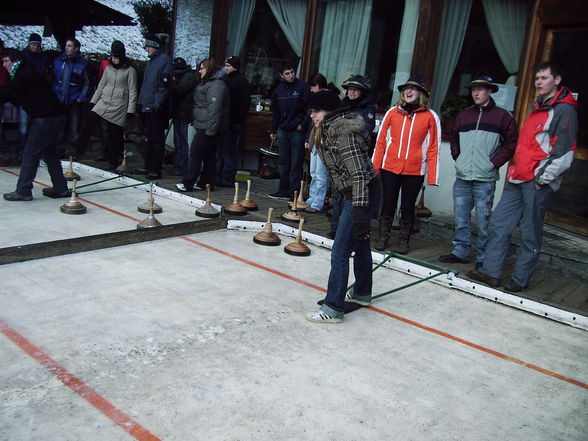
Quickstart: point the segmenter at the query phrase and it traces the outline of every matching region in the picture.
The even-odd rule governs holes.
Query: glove
[[[367,216],[367,207],[353,207],[352,216],[352,221],[353,235],[356,240],[362,240],[369,239],[370,229],[370,222]]]

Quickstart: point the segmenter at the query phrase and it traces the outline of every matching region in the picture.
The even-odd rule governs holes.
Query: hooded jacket
[[[568,87],[562,86],[556,94],[545,102],[541,98],[532,105],[532,110],[521,128],[513,161],[507,172],[507,181],[516,184],[533,180],[540,185],[550,185],[553,191],[557,191],[561,183],[561,176],[570,166],[573,160],[578,129],[577,112],[577,103]]]
[[[79,100],[83,102],[89,101],[90,97],[90,81],[87,70],[87,62],[79,51],[72,57],[68,57],[65,51],[53,61],[53,66],[55,81],[54,91],[58,98],[67,106]]]
[[[362,116],[366,124],[365,128],[368,134],[373,134],[375,126],[375,122],[376,106],[370,100],[368,96],[363,96],[360,98],[355,100],[351,100],[347,95],[341,102],[340,108],[346,107]]]
[[[146,66],[139,96],[138,102],[142,107],[141,111],[147,113],[165,110],[171,88],[171,82],[172,64],[170,56],[158,50],[149,56],[150,59]]]
[[[353,207],[367,207],[369,202],[369,184],[377,176],[368,154],[368,138],[366,134],[364,118],[354,112],[350,112],[348,108],[343,108],[328,114],[323,121],[321,127],[321,138],[318,153],[327,168],[335,186],[340,192],[351,197]],[[310,139],[315,139],[313,134]]]
[[[194,128],[200,130],[204,130],[206,135],[213,136],[222,131],[228,130],[230,126],[230,98],[228,88],[226,84],[221,78],[213,77],[201,81],[194,91],[193,124]]]
[[[124,126],[126,119],[127,113],[135,113],[137,97],[137,75],[135,69],[129,65],[116,68],[110,64],[105,69],[97,89],[91,100],[95,105],[92,111],[96,113],[107,121],[119,126]]]
[[[423,176],[427,173],[427,185],[438,185],[439,148],[441,131],[439,118],[434,111],[419,107],[411,114],[399,106],[393,106],[385,115],[380,128],[372,160],[377,173],[382,169],[397,174]]]
[[[452,131],[450,147],[452,156],[455,161],[456,178],[468,181],[495,181],[499,179],[499,168],[512,158],[517,140],[517,128],[513,116],[507,111],[497,106],[491,97],[489,103],[483,107],[475,105],[465,109],[457,115],[454,130]]]

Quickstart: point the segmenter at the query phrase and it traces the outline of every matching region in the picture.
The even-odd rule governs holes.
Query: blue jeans
[[[320,309],[332,317],[342,318],[344,314],[344,302],[347,289],[349,273],[349,258],[354,251],[353,266],[355,280],[353,291],[353,297],[367,301],[371,300],[372,288],[372,263],[370,239],[359,240],[355,239],[353,234],[352,217],[352,200],[341,200],[341,213],[331,253],[331,268],[328,283],[327,293],[324,303]],[[381,190],[378,185],[373,191],[370,190],[368,210],[366,215],[368,220],[371,220],[374,211],[378,209],[381,201]]]
[[[64,137],[62,138],[62,142],[58,149],[57,153],[59,157],[64,157],[67,151],[75,150],[75,145],[79,137],[80,133],[82,114],[84,103],[73,102],[68,106],[66,108],[66,121]]]
[[[310,205],[310,207],[320,212],[323,208],[324,202],[328,186],[328,171],[326,167],[317,152],[317,147],[313,145],[310,156],[310,174],[312,178],[309,189],[309,197],[305,202]]]
[[[292,196],[294,192],[299,190],[301,179],[302,181],[304,156],[305,151],[304,146],[304,142],[305,132],[296,130],[292,131],[285,131],[279,128],[277,135],[279,146],[279,151],[278,166],[280,177],[279,192],[285,195]]]
[[[65,115],[47,117],[31,118],[27,139],[23,152],[22,164],[16,190],[22,196],[32,196],[33,181],[36,175],[40,160],[43,159],[47,166],[53,186],[58,192],[63,193],[67,190],[67,183],[63,175],[62,167],[57,152],[57,147],[61,142],[63,137],[65,121]]]
[[[544,215],[553,191],[549,185],[542,186],[540,190],[536,190],[534,181],[530,181],[519,184],[513,184],[506,181],[501,199],[492,213],[489,225],[489,238],[484,263],[479,271],[491,277],[500,278],[502,274],[510,245],[510,238],[515,228],[519,226],[521,241],[520,249],[511,278],[515,282],[524,287],[528,286],[538,262],[542,241]]]
[[[452,253],[461,259],[466,260],[470,257],[471,245],[471,212],[475,206],[478,229],[477,250],[476,262],[483,262],[488,238],[488,225],[492,209],[496,182],[494,181],[487,182],[483,181],[466,181],[458,178],[454,183],[453,190],[454,215],[456,224],[453,242],[454,247]]]
[[[183,174],[186,170],[189,153],[188,136],[188,130],[189,122],[177,118],[173,120],[174,146],[175,146],[174,165],[175,171]]]
[[[222,135],[217,153],[217,176],[218,184],[227,185],[233,185],[235,181],[235,176],[238,168],[239,148],[242,128],[240,124],[232,124],[230,129],[222,133]]]

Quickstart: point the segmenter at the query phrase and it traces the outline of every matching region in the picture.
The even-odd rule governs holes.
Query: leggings
[[[385,170],[381,170],[381,175],[383,187],[383,203],[381,212],[381,216],[389,216],[393,217],[395,213],[400,191],[401,193],[401,215],[399,219],[413,223],[415,218],[415,203],[424,181],[424,176],[416,175],[405,175],[392,173]]]

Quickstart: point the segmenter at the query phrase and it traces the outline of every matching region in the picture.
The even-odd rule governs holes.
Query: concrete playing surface
[[[262,247],[252,242],[253,233],[222,230],[0,266],[0,327],[4,335],[0,340],[0,440],[179,440],[587,440],[588,431],[588,339],[587,332],[427,282],[396,292],[346,316],[342,325],[313,324],[303,318],[325,294],[329,268],[330,251],[313,246],[310,257],[294,257],[283,253],[283,246],[294,239],[284,236],[280,247]],[[22,210],[20,220],[34,234],[44,213],[52,209],[67,222],[79,222],[92,233],[99,222],[103,231],[134,228],[137,223],[110,210],[102,217],[89,208],[87,215],[67,216],[57,211],[63,200],[38,199],[28,203],[2,203],[2,242],[8,231],[28,237],[4,212]],[[413,277],[382,267],[374,273],[374,294],[414,281]],[[137,208],[133,193],[146,194],[129,188],[118,193],[129,198],[129,213]],[[99,193],[108,208],[112,192]],[[2,176],[3,191],[12,191]],[[113,226],[123,217],[127,226]]]

